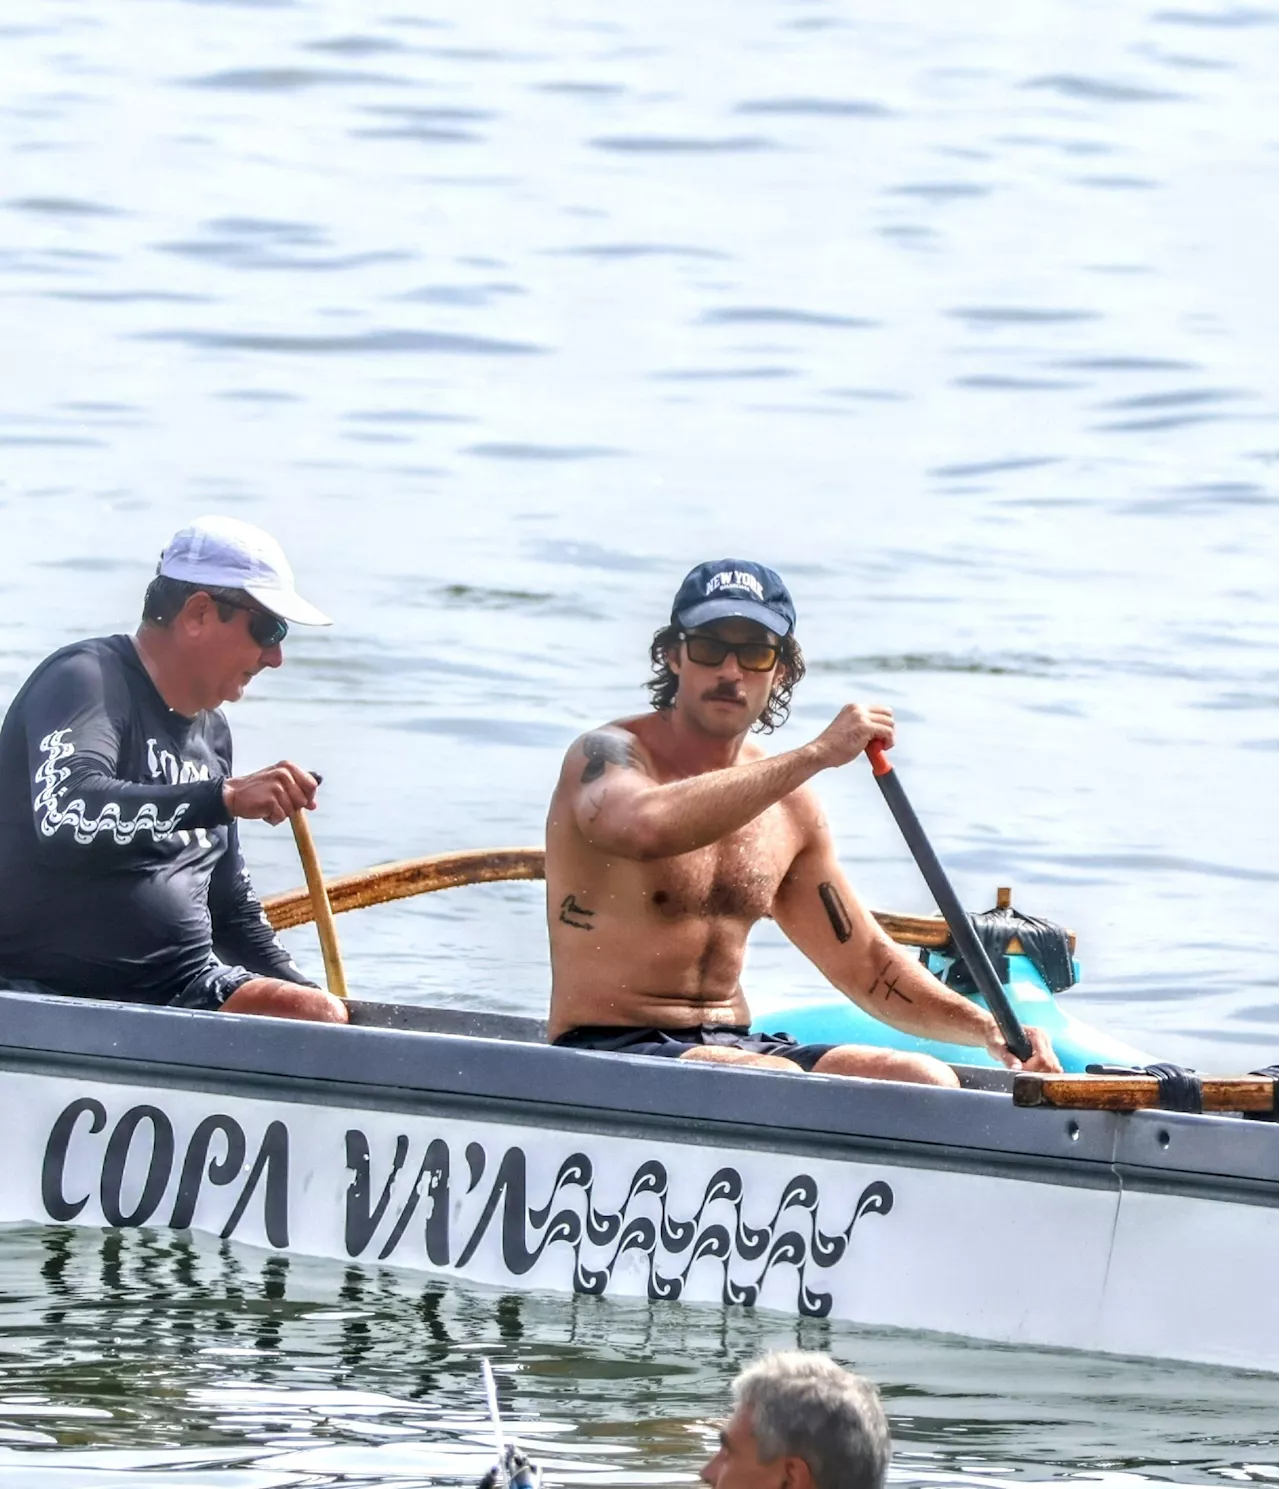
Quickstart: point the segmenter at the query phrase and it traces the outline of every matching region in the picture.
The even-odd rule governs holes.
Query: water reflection
[[[0,1485],[72,1461],[112,1469],[122,1453],[139,1473],[172,1449],[204,1472],[254,1466],[279,1484],[302,1472],[310,1484],[361,1485],[407,1478],[417,1483],[468,1484],[482,1471],[490,1440],[478,1370],[480,1354],[494,1360],[503,1421],[544,1461],[551,1484],[685,1484],[702,1461],[735,1370],[767,1347],[820,1348],[881,1382],[897,1444],[894,1479],[922,1483],[976,1474],[997,1482],[1130,1474],[1188,1482],[1267,1475],[1275,1444],[1274,1382],[1236,1373],[1025,1350],[703,1307],[504,1293],[400,1272],[292,1258],[182,1234],[26,1227],[0,1233],[0,1343],[5,1367],[0,1422]]]

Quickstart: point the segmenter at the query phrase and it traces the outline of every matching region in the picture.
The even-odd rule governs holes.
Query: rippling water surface
[[[292,755],[326,775],[316,834],[330,871],[456,847],[537,842],[560,752],[586,724],[642,706],[647,644],[687,566],[720,553],[763,557],[791,581],[810,669],[779,747],[812,737],[847,698],[884,698],[899,712],[902,775],[968,903],[982,907],[1008,882],[1020,907],[1075,926],[1087,975],[1072,1010],[1163,1056],[1227,1070],[1274,1058],[1276,1035],[1275,13],[1214,0],[969,7],[805,1],[455,6],[10,0],[0,15],[0,596],[0,698],[54,645],[130,625],[156,553],[172,529],[202,510],[238,514],[276,531],[335,629],[289,639],[287,664],[232,712],[242,764]],[[772,1320],[495,1296],[143,1237],[56,1238],[25,1230],[0,1238],[9,1451],[0,1482],[229,1484],[464,1482],[483,1456],[474,1355],[495,1353],[511,1410],[572,1482],[676,1482],[693,1469],[735,1364],[796,1327]],[[1243,1378],[863,1335],[833,1326],[820,1340],[887,1382],[906,1477],[1274,1478],[1273,1412]],[[367,994],[540,1013],[547,979],[539,887],[505,885],[353,916],[341,926],[352,985]],[[924,911],[929,902],[862,768],[819,781],[853,880],[878,907]],[[754,943],[748,991],[813,990],[818,976],[766,928]],[[264,890],[298,881],[288,837],[251,826],[247,848]],[[295,932],[297,955],[319,969],[310,932]]]
[[[12,1232],[0,1254],[0,1361],[5,1369],[0,1424],[0,1485],[46,1489],[153,1489],[162,1484],[229,1489],[475,1484],[493,1456],[479,1360],[495,1359],[503,1423],[537,1457],[552,1485],[687,1485],[708,1457],[736,1370],[766,1348],[821,1348],[880,1382],[895,1437],[894,1485],[975,1484],[984,1488],[1075,1480],[1122,1489],[1154,1481],[1202,1485],[1275,1482],[1275,1381],[1265,1377],[1011,1348],[697,1306],[519,1295],[283,1256],[147,1232],[55,1231]]]

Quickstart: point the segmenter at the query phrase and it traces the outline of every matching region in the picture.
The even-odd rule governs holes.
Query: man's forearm
[[[985,1046],[1000,1034],[991,1015],[971,1000],[945,987],[926,967],[895,944],[886,940],[872,948],[868,972],[859,980],[840,986],[845,995],[878,1018],[905,1033],[955,1044]]]
[[[800,786],[826,764],[821,752],[811,743],[784,754],[650,788],[632,803],[638,844],[645,858],[664,858],[690,852],[716,841],[747,824]]]

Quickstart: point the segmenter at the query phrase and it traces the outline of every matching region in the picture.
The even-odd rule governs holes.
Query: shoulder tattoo
[[[582,784],[590,784],[602,776],[609,765],[618,765],[624,768],[645,770],[640,756],[630,736],[615,730],[599,730],[586,735],[581,742],[586,761],[581,778]]]

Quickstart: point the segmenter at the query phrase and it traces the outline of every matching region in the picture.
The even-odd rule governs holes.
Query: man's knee
[[[222,1004],[222,1011],[321,1022],[348,1023],[347,1009],[344,1001],[321,989],[270,978],[255,978],[243,984]]]
[[[836,1047],[823,1056],[813,1067],[814,1073],[852,1076],[955,1088],[959,1086],[959,1079],[951,1067],[933,1056],[886,1049],[850,1045]]]

